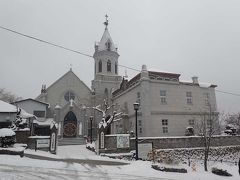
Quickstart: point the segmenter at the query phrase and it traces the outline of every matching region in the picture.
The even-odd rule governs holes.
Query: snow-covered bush
[[[212,173],[222,176],[233,176],[225,170],[220,169],[216,168],[212,168]]]
[[[15,132],[12,130],[8,128],[4,128],[0,129],[0,143],[1,147],[8,147],[13,146],[16,141]]]
[[[157,165],[152,165],[152,168],[156,170],[167,172],[174,172],[183,173],[187,173],[187,170],[183,168],[172,168],[164,167],[160,167]]]

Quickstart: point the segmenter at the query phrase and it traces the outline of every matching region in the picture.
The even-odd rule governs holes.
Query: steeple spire
[[[105,17],[106,19],[104,23],[103,24],[105,25],[105,29],[101,39],[99,43],[95,43],[95,50],[96,52],[105,51],[117,52],[117,49],[109,33],[108,28],[109,23],[108,19],[108,15],[106,13]]]
[[[107,27],[104,28],[107,29],[108,23],[108,15],[106,14],[105,16],[106,20],[103,24]]]

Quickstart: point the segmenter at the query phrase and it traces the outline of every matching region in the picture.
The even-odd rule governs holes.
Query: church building
[[[93,56],[94,60],[94,78],[92,82],[92,90],[85,83],[81,81],[71,69],[54,83],[48,87],[45,85],[42,86],[41,93],[36,99],[43,102],[50,104],[50,106],[47,112],[47,117],[52,117],[58,123],[59,131],[58,135],[62,138],[80,138],[86,135],[89,135],[90,128],[89,124],[89,120],[92,115],[93,119],[93,134],[96,138],[96,128],[101,119],[102,115],[98,112],[93,111],[92,107],[99,105],[102,105],[104,100],[110,102],[112,92],[119,88],[119,86],[122,80],[122,77],[118,75],[118,59],[119,55],[116,46],[113,41],[108,30],[108,21],[106,16],[106,23],[104,21],[105,29],[100,42],[95,44],[95,51]]]
[[[58,125],[59,129],[58,136],[64,139],[77,138],[81,138],[90,134],[90,117],[92,117],[92,123],[93,135],[96,139],[98,123],[101,122],[102,114],[96,111],[92,108],[102,104],[106,101],[110,105],[114,107],[111,112],[116,111],[122,111],[124,115],[112,124],[111,129],[111,133],[134,133],[135,129],[135,113],[133,107],[133,102],[140,102],[140,107],[138,114],[138,132],[140,137],[167,136],[184,136],[186,128],[190,126],[195,128],[203,115],[209,111],[210,106],[217,116],[217,109],[215,93],[215,89],[216,85],[209,84],[204,86],[198,82],[198,77],[193,77],[193,82],[182,82],[179,80],[180,74],[151,71],[143,64],[142,71],[130,80],[124,79],[119,75],[118,64],[118,60],[119,56],[117,47],[114,43],[108,30],[108,21],[106,17],[104,33],[99,43],[95,43],[95,51],[93,55],[94,61],[94,76],[91,89],[82,81],[76,75],[71,69],[50,86],[42,85],[41,94],[35,99],[42,102],[48,103],[49,107],[46,114],[47,118],[53,118]]]

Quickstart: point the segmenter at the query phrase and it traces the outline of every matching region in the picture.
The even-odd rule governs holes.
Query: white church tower
[[[106,14],[106,21],[104,22],[105,28],[105,30],[101,39],[100,42],[95,44],[95,49],[94,56],[93,54],[95,64],[94,67],[95,67],[94,74],[94,79],[92,82],[92,88],[95,94],[95,100],[100,103],[103,99],[108,99],[108,103],[109,102],[111,97],[111,93],[115,90],[118,89],[120,84],[122,80],[122,77],[118,75],[118,60],[119,54],[118,54],[116,45],[113,42],[108,30],[108,17]]]

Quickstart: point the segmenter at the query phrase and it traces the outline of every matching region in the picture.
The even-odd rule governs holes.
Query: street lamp
[[[90,116],[90,141],[92,144],[92,126],[93,116]]]
[[[137,112],[139,109],[139,105],[140,107],[139,103],[136,102],[132,105],[134,106],[135,114],[135,140],[136,154],[136,158],[135,156],[136,160],[138,160],[138,134],[137,119]]]

